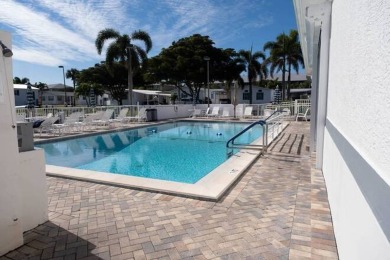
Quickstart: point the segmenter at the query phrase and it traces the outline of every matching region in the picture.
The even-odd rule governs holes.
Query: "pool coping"
[[[208,174],[193,184],[183,183],[132,176],[87,170],[76,169],[72,168],[50,165],[46,165],[46,172],[48,176],[67,178],[92,182],[117,186],[144,190],[195,198],[200,199],[217,201],[227,191],[252,164],[261,154],[261,150],[248,150],[244,149],[233,155],[227,160]],[[262,145],[262,139],[261,137],[251,144]],[[269,134],[268,139],[270,144],[276,137]],[[284,121],[281,132],[287,127],[288,123]],[[59,139],[54,140],[58,141]]]

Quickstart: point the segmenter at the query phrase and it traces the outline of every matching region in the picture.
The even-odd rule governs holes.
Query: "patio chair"
[[[111,122],[115,122],[114,123],[116,122],[123,123],[125,122],[125,119],[129,110],[129,108],[122,108],[117,117],[113,119],[108,120]]]
[[[146,121],[146,108],[140,108],[137,115],[136,116],[124,117],[124,119],[122,120],[129,122],[135,122]]]
[[[53,125],[58,119],[59,121],[59,117],[54,116],[54,117],[47,118],[36,128],[34,128],[34,131],[38,131],[40,134],[40,136],[42,136],[42,132],[46,131],[48,134],[49,132],[51,133],[53,129]]]
[[[193,118],[197,117],[201,117],[202,115],[202,110],[200,109],[194,109],[194,110],[191,116]]]
[[[231,117],[229,108],[225,107],[224,109],[223,107],[222,116],[222,117],[226,118],[227,117]]]
[[[69,132],[74,131],[78,131],[80,128],[79,122],[83,115],[82,112],[73,112],[72,114],[65,118],[64,122],[61,124],[54,124],[53,126],[53,130],[58,130],[58,134],[60,135],[64,132],[68,131]]]
[[[100,111],[92,114],[89,114],[84,118],[82,122],[77,123],[81,128],[82,131],[90,130],[94,130],[95,129],[95,125],[93,122],[101,119],[104,113],[104,111]]]
[[[308,115],[310,108],[306,108],[305,112],[303,113],[297,113],[296,117],[296,121],[298,121],[299,118],[305,119],[305,121],[308,121]]]
[[[113,109],[107,109],[103,114],[100,119],[95,120],[91,123],[97,126],[103,126],[110,125],[111,121],[110,120],[114,111]]]
[[[252,106],[249,106],[245,107],[244,111],[243,118],[248,118],[246,117],[251,118],[254,116],[252,114],[253,108]]]
[[[213,107],[211,114],[208,114],[207,117],[219,117],[219,109],[221,109],[217,106],[215,107]]]

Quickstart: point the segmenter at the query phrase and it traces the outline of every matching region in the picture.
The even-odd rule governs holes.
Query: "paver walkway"
[[[306,148],[308,144],[309,124],[305,122],[292,122],[273,144],[266,155],[257,160],[236,185],[218,202],[203,201],[192,199],[66,179],[47,177],[49,201],[49,221],[24,234],[25,245],[7,254],[0,259],[189,259],[337,259],[337,252],[324,182],[321,172],[311,169],[313,162]]]

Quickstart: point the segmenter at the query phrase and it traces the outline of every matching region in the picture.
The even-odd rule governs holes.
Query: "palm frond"
[[[143,42],[144,43],[146,48],[145,49],[147,54],[151,49],[152,47],[152,41],[148,33],[144,31],[140,30],[136,31],[134,31],[131,36],[131,39],[135,40],[139,40]]]
[[[96,49],[97,47],[98,54],[101,54],[104,44],[105,41],[109,39],[115,39],[121,36],[120,35],[116,30],[109,28],[105,28],[107,29],[102,30],[99,32],[95,42]]]

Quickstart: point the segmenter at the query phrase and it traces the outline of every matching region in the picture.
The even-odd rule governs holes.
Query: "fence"
[[[91,114],[99,111],[103,111],[109,109],[114,109],[115,116],[117,116],[122,108],[129,108],[128,116],[136,116],[140,108],[149,108],[157,110],[157,119],[162,120],[188,117],[193,113],[194,109],[207,109],[207,104],[197,104],[195,107],[191,104],[181,104],[177,105],[150,105],[142,106],[138,105],[112,106],[82,107],[59,107],[37,108],[27,109],[29,108],[16,108],[16,115],[25,115],[25,117],[46,117],[49,115],[54,115],[63,112],[65,117],[66,117],[75,112],[80,112],[84,114]],[[250,106],[253,107],[252,113],[253,117],[264,117],[276,110],[283,110],[291,116],[295,116],[298,113],[304,113],[309,106],[310,108],[310,100],[306,99],[300,99],[290,102],[282,102],[279,104],[239,104],[235,107],[231,104],[211,104],[210,108],[218,106],[222,112],[223,108],[229,110],[231,116],[242,117],[246,106]]]

